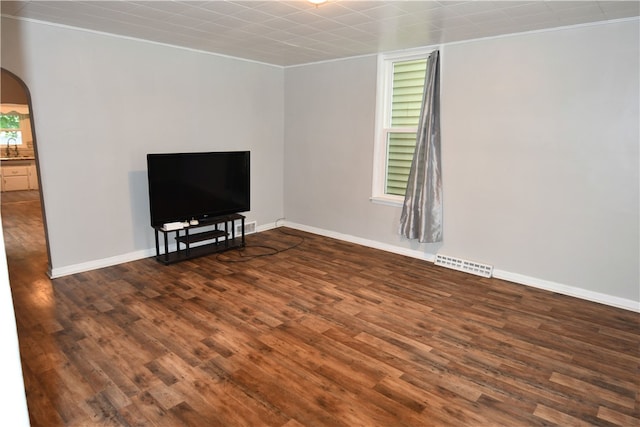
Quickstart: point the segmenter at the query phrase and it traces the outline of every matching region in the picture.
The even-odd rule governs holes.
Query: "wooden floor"
[[[300,243],[296,248],[271,256],[250,258],[246,255],[267,253],[270,249],[249,247],[240,259],[238,251],[223,257],[212,256],[166,267],[148,259],[49,281],[45,275],[46,259],[38,199],[3,200],[2,213],[30,415],[33,426],[539,426],[639,426],[640,318],[638,314],[508,283],[438,268],[429,263],[293,230],[275,230],[248,236],[248,244],[284,248]]]

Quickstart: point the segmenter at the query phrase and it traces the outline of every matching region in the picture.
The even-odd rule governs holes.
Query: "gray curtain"
[[[422,243],[433,243],[442,241],[442,195],[440,141],[439,62],[439,51],[435,51],[430,54],[427,61],[423,100],[417,135],[416,146],[408,180],[400,223],[400,234],[410,239],[417,239]]]

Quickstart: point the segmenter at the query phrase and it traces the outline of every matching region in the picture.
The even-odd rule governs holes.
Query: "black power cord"
[[[284,220],[284,218],[280,218],[275,221],[275,229],[282,234],[298,238],[299,241],[288,247],[283,249],[280,249],[265,245],[246,245],[237,252],[233,252],[239,254],[239,258],[235,259],[223,253],[219,253],[216,257],[216,260],[222,262],[234,263],[241,262],[247,262],[257,258],[276,255],[290,250],[296,248],[305,242],[305,237],[283,231],[281,228],[283,226],[278,226],[278,222]],[[267,252],[255,254],[246,254],[243,252],[247,249],[259,249],[266,250]]]

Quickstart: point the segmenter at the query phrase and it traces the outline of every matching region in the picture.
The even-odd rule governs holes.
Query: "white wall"
[[[0,232],[0,342],[2,346],[0,352],[0,390],[0,410],[3,424],[18,427],[26,427],[30,425],[21,364],[16,322],[8,274],[7,261],[4,242],[4,236]]]
[[[252,150],[252,210],[246,217],[261,224],[272,223],[283,215],[283,72],[281,68],[155,44],[38,23],[2,18],[2,66],[22,78],[31,92],[53,271],[69,267],[140,252],[154,247],[152,230],[150,226],[146,174],[146,153],[153,152]]]
[[[640,300],[639,277],[639,85],[638,20],[539,32],[449,45],[442,48],[442,150],[444,193],[444,245],[419,245],[399,239],[396,232],[400,208],[369,203],[371,188],[376,62],[374,56],[289,68],[285,72],[285,213],[290,222],[397,248],[427,254],[440,253],[492,264],[503,277],[636,309]]]
[[[444,187],[447,214],[446,239],[442,252],[494,263],[504,270],[640,302],[639,265],[639,104],[639,33],[637,21],[592,26],[447,46],[443,55],[443,127]]]

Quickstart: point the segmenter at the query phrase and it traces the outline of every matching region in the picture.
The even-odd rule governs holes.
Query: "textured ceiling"
[[[640,2],[636,1],[361,1],[331,0],[317,7],[303,0],[291,1],[4,1],[0,5],[2,15],[48,22],[173,45],[283,66],[294,65],[485,37],[638,16],[640,12]]]

